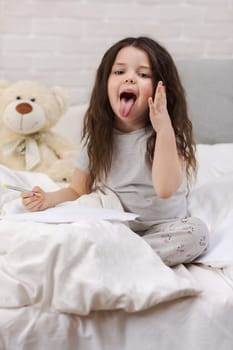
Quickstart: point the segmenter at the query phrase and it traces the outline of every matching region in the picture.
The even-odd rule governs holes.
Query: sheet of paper
[[[7,214],[2,217],[2,219],[7,219],[21,221],[31,221],[49,223],[63,223],[76,222],[82,220],[98,220],[121,221],[130,221],[135,219],[139,215],[130,213],[118,211],[117,210],[101,208],[96,208],[82,205],[78,203],[65,203],[67,204],[60,205],[54,208],[50,208],[46,210],[37,212],[28,212],[11,214]]]

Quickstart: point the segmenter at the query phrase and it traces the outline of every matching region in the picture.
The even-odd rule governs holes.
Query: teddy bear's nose
[[[31,112],[32,110],[32,106],[30,104],[26,103],[21,103],[17,105],[16,108],[17,112],[21,114],[26,114]]]

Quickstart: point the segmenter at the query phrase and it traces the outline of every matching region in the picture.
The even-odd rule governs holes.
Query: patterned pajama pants
[[[189,263],[199,256],[207,249],[208,241],[208,228],[200,219],[191,217],[180,220],[156,225],[144,232],[143,238],[162,259],[166,265],[171,266],[182,263]]]

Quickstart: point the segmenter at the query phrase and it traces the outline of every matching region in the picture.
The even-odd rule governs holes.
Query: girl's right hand
[[[31,192],[22,192],[21,196],[23,205],[28,211],[40,211],[53,207],[51,199],[51,195],[49,192],[45,192],[39,187],[37,186],[33,188]]]
[[[157,134],[162,130],[169,128],[171,128],[171,122],[169,114],[167,108],[167,102],[165,86],[163,85],[162,81],[159,81],[157,85],[155,93],[154,100],[153,100],[151,96],[148,100],[149,106],[149,112],[151,123],[153,128],[156,132]]]

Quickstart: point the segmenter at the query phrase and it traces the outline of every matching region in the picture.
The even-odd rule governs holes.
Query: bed
[[[210,232],[210,245],[208,251],[191,264],[167,268],[141,238],[131,233],[123,219],[92,216],[92,220],[79,219],[75,222],[39,222],[31,218],[15,220],[15,211],[20,216],[18,194],[1,189],[0,198],[1,219],[0,224],[0,255],[1,259],[0,280],[0,350],[40,350],[53,348],[57,350],[150,350],[158,349],[201,350],[206,348],[229,350],[233,348],[233,125],[233,60],[194,60],[177,62],[186,91],[197,144],[198,175],[196,181],[192,186],[188,199],[190,213],[203,219],[208,225]],[[61,187],[43,174],[33,174],[25,172],[14,172],[0,165],[0,182],[14,181],[20,185],[41,184],[46,190]],[[55,130],[79,143],[82,118],[86,105],[71,107]],[[119,204],[109,193],[102,199],[97,192],[94,197],[80,204],[88,207],[89,212],[101,202],[105,214],[120,212]]]

